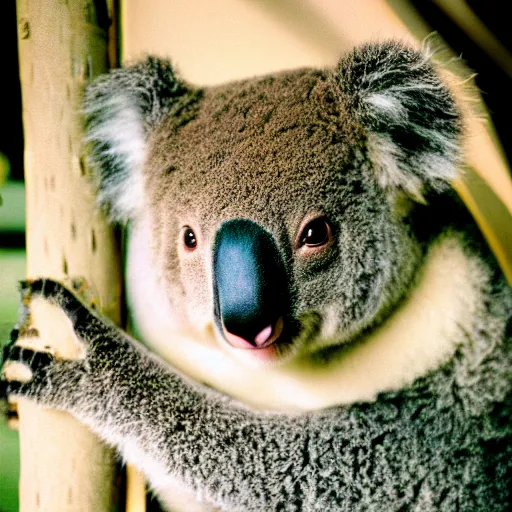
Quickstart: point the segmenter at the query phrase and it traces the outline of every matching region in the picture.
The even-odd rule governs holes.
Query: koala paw
[[[28,311],[27,317],[30,317],[30,313],[31,305],[35,299],[40,298],[47,302],[56,306],[64,313],[71,322],[72,329],[79,338],[81,343],[85,345],[88,345],[89,334],[99,328],[103,321],[98,314],[89,309],[75,294],[59,282],[49,279],[38,279],[33,281],[25,281],[21,282],[21,292],[23,304]],[[85,295],[83,286],[76,292]],[[68,358],[72,356],[64,355]]]
[[[2,372],[0,379],[0,395],[12,401],[17,401],[18,398],[27,398],[41,405],[59,409],[69,409],[71,404],[76,402],[84,369],[81,361],[59,361],[52,354],[27,348],[12,343],[4,348]]]
[[[86,367],[84,363],[86,350],[84,341],[76,332],[75,327],[87,321],[90,314],[86,307],[67,289],[55,281],[41,279],[34,281],[21,282],[22,308],[19,327],[12,331],[10,343],[3,349],[3,359],[0,377],[0,397],[8,398],[11,403],[21,397],[25,397],[44,405],[59,408],[73,401],[77,391],[76,387],[84,376]],[[42,315],[40,309],[36,315],[34,309],[36,304],[33,300],[39,296],[45,301],[58,307],[53,309],[58,312],[63,311],[72,324],[62,322],[64,316],[47,318]],[[67,339],[68,345],[74,345],[66,351],[58,346],[61,339]],[[38,324],[37,318],[46,320],[41,332],[32,323]],[[49,344],[54,345],[58,348],[49,348]]]
[[[58,282],[48,279],[21,282],[22,308],[19,328],[13,331],[11,342],[5,349],[0,393],[14,401],[19,397],[26,397],[40,404],[74,413],[86,399],[88,391],[94,393],[95,384],[104,372],[108,373],[117,362],[120,355],[130,344],[128,337],[119,328],[103,319],[97,312],[90,310],[69,290]]]
[[[41,389],[49,386],[48,379],[50,375],[50,369],[55,365],[55,359],[51,353],[33,350],[16,344],[20,332],[16,329],[12,331],[11,342],[3,348],[2,367],[1,395],[5,397],[9,395],[26,396],[28,397],[41,395]]]
[[[28,307],[30,302],[34,297],[39,296],[60,307],[75,324],[74,320],[79,319],[80,315],[89,312],[86,308],[75,295],[64,286],[58,282],[50,279],[38,279],[33,281],[21,281],[21,291],[23,304]]]

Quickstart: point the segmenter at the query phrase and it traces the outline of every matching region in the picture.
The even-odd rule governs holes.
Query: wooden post
[[[18,33],[25,142],[25,165],[27,208],[27,273],[29,278],[44,276],[60,279],[79,277],[91,285],[98,297],[98,305],[104,314],[119,323],[121,293],[120,264],[115,238],[103,217],[96,208],[88,170],[82,152],[79,112],[79,98],[87,81],[108,69],[107,33],[108,17],[106,3],[98,0],[17,0]],[[44,511],[49,512],[100,512],[112,510],[114,491],[114,457],[88,429],[66,414],[42,409],[21,400],[18,405],[21,453],[20,512]],[[41,332],[53,332],[56,339],[60,334],[43,313],[34,326]],[[70,345],[54,347],[58,356],[73,356],[73,348],[71,340]],[[44,339],[46,345],[53,339]]]

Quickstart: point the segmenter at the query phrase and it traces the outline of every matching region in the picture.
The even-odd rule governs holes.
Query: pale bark
[[[116,322],[120,320],[121,287],[120,268],[117,246],[113,232],[95,206],[94,193],[81,142],[82,135],[79,112],[79,99],[85,83],[108,68],[106,8],[97,1],[59,0],[17,0],[19,48],[25,142],[25,166],[27,209],[27,274],[29,278],[45,276],[63,280],[77,277],[84,278],[91,286],[89,295],[97,297],[97,307]],[[25,401],[18,403],[21,452],[20,507],[21,512],[43,511],[52,512],[98,512],[111,511],[115,493],[115,465],[113,454],[86,428],[66,414],[42,409]],[[58,319],[43,312],[29,322],[41,333],[35,343],[52,344],[59,338]],[[63,337],[53,348],[57,356],[70,357],[78,355],[72,337]]]

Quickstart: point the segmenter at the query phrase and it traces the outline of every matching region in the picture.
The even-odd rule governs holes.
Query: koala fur
[[[69,362],[10,346],[6,359],[28,365],[34,374],[30,382],[6,381],[6,390],[73,413],[146,473],[152,487],[169,510],[179,510],[176,496],[194,497],[195,504],[181,505],[183,510],[265,511],[401,511],[506,511],[512,507],[511,342],[510,329],[511,291],[473,221],[449,185],[461,163],[462,118],[460,110],[427,56],[395,42],[365,45],[342,57],[336,69],[287,71],[210,88],[195,88],[179,79],[168,62],[153,58],[100,78],[87,88],[85,103],[87,139],[99,178],[99,199],[114,221],[130,223],[127,281],[130,308],[138,333],[150,351],[79,303],[70,292],[48,279],[24,285],[25,292],[56,302],[69,316],[86,349],[86,360]]]

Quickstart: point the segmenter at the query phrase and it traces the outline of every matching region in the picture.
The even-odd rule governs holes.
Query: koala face
[[[365,47],[342,59],[334,71],[299,70],[208,89],[195,89],[181,84],[167,63],[154,61],[114,73],[91,87],[86,98],[89,138],[101,174],[100,194],[115,218],[131,220],[135,226],[142,216],[150,227],[150,265],[155,268],[163,291],[186,330],[214,332],[215,341],[245,358],[276,362],[350,340],[367,327],[383,318],[408,290],[423,251],[399,204],[420,199],[428,190],[440,190],[453,175],[458,156],[456,143],[460,130],[458,113],[451,97],[424,56],[394,43]],[[131,132],[114,122],[133,124]]]
[[[272,359],[346,339],[372,322],[397,295],[409,279],[417,257],[416,246],[394,213],[383,189],[372,180],[364,148],[365,135],[349,115],[340,115],[326,73],[300,71],[205,91],[200,100],[209,108],[199,108],[195,118],[180,128],[180,116],[170,116],[156,131],[148,143],[148,159],[144,171],[151,225],[156,227],[153,241],[156,266],[162,270],[161,278],[177,304],[184,304],[190,326],[216,325],[218,341],[251,350],[251,356]],[[215,257],[219,258],[216,271],[226,274],[223,285],[228,290],[218,289],[216,294],[234,293],[232,309],[250,308],[257,319],[247,318],[229,330],[220,310],[215,317],[215,287],[220,285],[214,266]],[[269,246],[251,251],[245,248],[260,237],[267,238]],[[260,277],[254,268],[263,257],[268,253],[269,262]],[[236,258],[250,262],[244,272],[232,268]],[[246,232],[247,236],[236,242],[230,224]],[[219,251],[219,237],[223,233],[232,250]],[[260,293],[246,289],[263,287]],[[279,260],[274,269],[272,259]],[[259,343],[254,340],[263,332]]]

